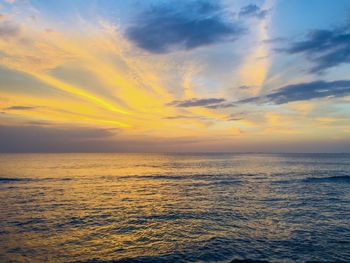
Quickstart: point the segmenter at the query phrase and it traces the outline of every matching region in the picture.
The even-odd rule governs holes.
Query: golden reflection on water
[[[61,154],[33,155],[2,155],[0,159],[1,178],[19,179],[1,184],[1,230],[0,259],[19,261],[51,261],[64,262],[78,260],[101,259],[105,260],[165,255],[188,255],[188,260],[198,260],[211,261],[215,259],[228,260],[239,252],[254,257],[269,249],[271,242],[291,240],[296,237],[296,232],[312,226],[318,218],[310,218],[308,214],[297,214],[306,209],[318,211],[316,207],[297,207],[303,198],[309,194],[302,185],[279,185],[277,180],[286,180],[286,157],[257,155],[188,155],[102,154]],[[287,167],[295,180],[304,177],[306,166],[296,164]],[[291,253],[292,249],[287,247],[279,248],[287,253]],[[345,223],[338,219],[340,225]]]

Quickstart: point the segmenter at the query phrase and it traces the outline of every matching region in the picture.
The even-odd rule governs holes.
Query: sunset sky
[[[203,151],[232,152],[350,152],[350,0],[282,0],[250,1],[244,0],[200,1],[182,0],[173,1],[147,0],[0,0],[0,152],[108,152],[112,151],[145,152],[198,152]]]

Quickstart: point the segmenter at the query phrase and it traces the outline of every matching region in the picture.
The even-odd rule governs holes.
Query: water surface
[[[0,156],[0,262],[73,262],[80,261],[167,262],[229,262],[234,259],[251,259],[281,262],[326,261],[350,261],[350,155],[342,154],[13,154]]]

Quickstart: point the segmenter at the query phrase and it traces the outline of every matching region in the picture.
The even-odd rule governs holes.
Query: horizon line
[[[350,154],[350,152],[293,152],[274,152],[252,151],[233,152],[227,151],[196,151],[192,152],[180,151],[171,151],[167,152],[163,151],[151,151],[147,152],[143,151],[90,151],[31,151],[33,152],[27,151],[0,152],[0,154]]]

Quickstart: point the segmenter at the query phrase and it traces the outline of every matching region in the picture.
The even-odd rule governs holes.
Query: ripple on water
[[[177,262],[256,262],[311,261],[348,262],[350,258],[350,187],[350,155],[271,155],[227,154],[171,155],[114,154],[100,155],[61,155],[6,157],[6,162],[2,162],[0,182],[1,197],[0,216],[0,261],[37,262]]]

